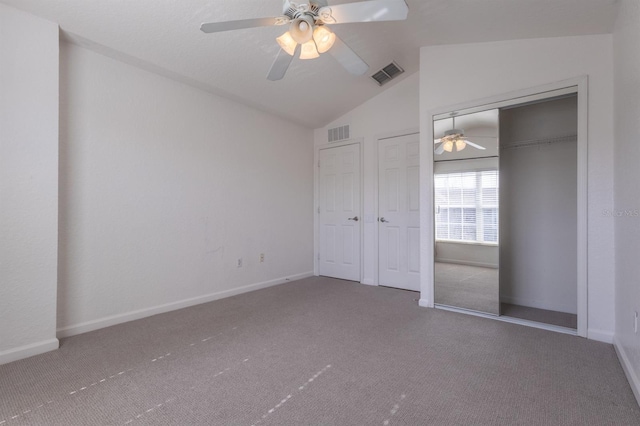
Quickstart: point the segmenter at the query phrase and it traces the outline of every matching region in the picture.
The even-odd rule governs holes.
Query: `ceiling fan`
[[[435,155],[440,155],[446,152],[461,151],[468,146],[481,150],[485,150],[486,148],[470,141],[465,136],[464,130],[455,128],[455,117],[456,113],[452,113],[451,116],[453,121],[452,126],[453,128],[444,132],[444,136],[442,138],[433,140],[435,145],[440,144],[434,151]]]
[[[281,25],[289,25],[289,30],[276,39],[281,48],[266,78],[272,81],[282,80],[294,56],[299,53],[300,59],[313,59],[326,52],[330,53],[347,71],[355,75],[364,75],[370,67],[329,28],[328,24],[344,24],[348,23],[405,20],[408,14],[408,7],[405,0],[372,0],[329,6],[326,0],[295,1],[283,0],[283,11],[281,16],[221,22],[203,23],[200,28],[204,33],[210,33],[258,27]]]

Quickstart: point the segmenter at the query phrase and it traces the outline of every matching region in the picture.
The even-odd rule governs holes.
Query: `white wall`
[[[431,112],[444,107],[492,97],[584,75],[589,76],[588,179],[588,336],[593,339],[612,341],[614,326],[614,256],[613,221],[603,216],[602,211],[613,204],[613,96],[612,35],[596,35],[591,36],[520,40],[472,44],[422,47],[421,54],[420,102],[422,147],[431,146],[426,136]],[[424,254],[429,250],[426,242],[430,237],[428,227],[430,214],[423,206],[421,227]],[[431,291],[424,273],[421,304],[428,304]],[[429,163],[425,161],[429,153],[423,149],[423,183],[431,172]],[[423,193],[422,206],[428,205],[427,195]],[[446,68],[437,64],[447,63]]]
[[[0,364],[57,348],[58,342],[55,335],[57,248],[58,144],[58,26],[0,4],[0,241]]]
[[[500,301],[513,304],[573,314],[577,314],[577,144],[576,139],[535,146],[513,148],[526,141],[543,140],[577,135],[578,123],[577,96],[501,110],[500,118],[500,235]]]
[[[313,273],[313,132],[267,114],[87,50],[74,44],[61,44],[60,231],[58,314],[59,335],[65,336],[156,313],[235,294]],[[243,258],[243,268],[236,267],[237,258]],[[265,253],[265,263],[259,263],[259,253]]]
[[[615,209],[609,209],[606,220],[615,223],[616,239],[616,346],[621,356],[636,397],[640,403],[640,332],[634,333],[634,312],[640,313],[640,264],[637,257],[640,252],[640,218],[637,213],[640,209],[640,197],[638,197],[638,182],[640,182],[640,107],[640,51],[637,44],[640,39],[640,3],[636,0],[621,0],[620,12],[613,37],[614,44],[615,94]],[[630,210],[634,216],[626,216]]]
[[[364,264],[362,282],[368,284],[376,284],[377,272],[377,222],[376,192],[378,163],[377,162],[378,141],[380,137],[406,134],[408,130],[414,133],[418,131],[419,123],[419,73],[415,73],[343,116],[324,127],[316,130],[314,139],[316,148],[327,144],[327,129],[349,124],[352,139],[363,139],[363,215],[364,219],[363,232],[364,250],[362,254],[362,259]]]

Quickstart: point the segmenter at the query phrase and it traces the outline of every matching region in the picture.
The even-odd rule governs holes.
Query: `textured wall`
[[[57,246],[58,145],[58,25],[31,16],[0,4],[0,253],[0,363],[57,348],[55,336]]]
[[[640,402],[640,330],[634,334],[634,312],[640,313],[640,264],[637,257],[640,252],[640,193],[638,187],[640,180],[640,101],[640,50],[638,46],[640,38],[640,3],[636,0],[623,0],[614,35],[615,101],[615,197],[615,209],[609,209],[606,215],[608,220],[615,223],[616,239],[616,342],[627,358],[629,371],[636,396]]]
[[[64,336],[254,288],[254,284],[267,284],[312,271],[313,224],[313,148],[312,131],[267,114],[106,57],[76,45],[63,43],[61,49],[60,249],[58,326]],[[236,267],[237,258],[243,258],[243,268]],[[259,253],[265,253],[265,263],[259,263]]]
[[[601,214],[603,210],[613,205],[613,78],[612,35],[535,39],[472,44],[423,47],[421,51],[420,111],[422,134],[430,126],[428,113],[436,109],[556,82],[585,75],[589,76],[588,171],[588,333],[591,338],[612,342],[614,326],[614,237],[613,222]],[[430,222],[427,210],[423,209],[423,242],[428,240],[426,224]],[[424,282],[423,292],[427,295],[428,285]],[[432,144],[423,139],[423,147]],[[446,63],[446,68],[432,65]],[[425,174],[430,172],[423,167]]]

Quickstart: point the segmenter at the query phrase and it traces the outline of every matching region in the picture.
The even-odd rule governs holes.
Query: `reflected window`
[[[478,171],[435,174],[435,210],[436,240],[498,244],[498,206],[499,182],[497,170],[482,170]]]

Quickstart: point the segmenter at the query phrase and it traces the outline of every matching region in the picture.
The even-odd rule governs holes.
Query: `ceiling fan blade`
[[[202,23],[200,28],[202,32],[209,33],[220,32],[241,29],[267,26],[282,25],[288,22],[288,17],[276,17],[278,18],[269,17],[267,18],[260,18],[240,20],[220,22]]]
[[[485,150],[486,148],[477,144],[474,143],[466,139],[465,140],[466,144],[477,149],[481,150]]]
[[[369,68],[368,64],[361,59],[351,48],[338,37],[336,37],[333,47],[328,52],[350,73],[356,75],[362,75],[366,73]]]
[[[434,152],[436,155],[440,155],[443,154],[444,150],[444,144],[441,144],[441,145],[437,147],[434,151]]]
[[[442,139],[435,139],[434,142],[434,144],[437,144],[442,142]]]
[[[361,22],[390,21],[407,19],[408,13],[408,7],[405,0],[370,0],[361,2],[344,4],[325,7],[320,9],[319,13],[319,17],[324,23],[331,24],[337,24]]]
[[[300,49],[300,45],[298,45],[295,51],[293,57],[287,53],[281,48],[266,78],[271,81],[277,81],[283,79],[295,55],[299,54]]]

